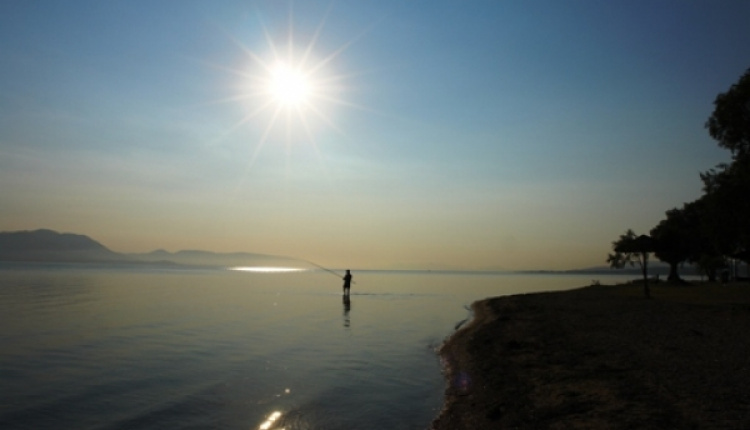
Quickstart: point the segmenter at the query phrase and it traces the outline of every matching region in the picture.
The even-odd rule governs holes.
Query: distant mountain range
[[[31,262],[66,262],[89,263],[177,265],[215,267],[260,266],[309,267],[306,262],[288,257],[251,253],[218,253],[195,250],[185,250],[172,253],[164,250],[158,250],[148,253],[118,253],[85,235],[58,232],[46,229],[30,231],[0,232],[0,261]]]
[[[92,263],[123,264],[144,264],[164,266],[237,267],[245,266],[252,267],[266,266],[279,267],[313,268],[314,264],[301,260],[288,257],[254,253],[218,253],[196,250],[185,250],[174,252],[159,250],[147,253],[118,253],[85,235],[58,232],[47,229],[29,231],[0,232],[0,261],[27,262]],[[558,271],[530,270],[518,272],[531,274],[550,273],[591,274],[628,274],[639,275],[641,270],[637,267],[613,270],[606,266],[598,266],[578,270]],[[652,276],[657,274],[666,277],[669,266],[654,260],[649,266],[649,272]],[[683,274],[694,274],[693,267],[684,267]]]

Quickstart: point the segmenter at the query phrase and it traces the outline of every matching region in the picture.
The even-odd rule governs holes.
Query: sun
[[[346,136],[335,119],[341,108],[371,111],[366,108],[346,99],[345,95],[351,91],[351,80],[361,73],[341,73],[341,57],[368,29],[341,44],[325,49],[320,40],[326,21],[325,16],[316,29],[300,29],[293,25],[293,19],[290,13],[287,32],[272,36],[263,22],[257,27],[263,30],[252,38],[249,45],[229,36],[244,55],[238,58],[238,66],[230,67],[216,66],[226,72],[230,72],[238,78],[231,84],[231,94],[217,102],[239,103],[245,110],[245,114],[221,135],[222,140],[244,127],[249,139],[244,141],[252,152],[247,168],[253,165],[266,146],[274,150],[282,145],[287,156],[296,148],[309,147],[322,159],[319,138],[333,131]]]
[[[258,131],[258,140],[249,141],[254,151],[250,161],[251,165],[266,145],[276,146],[281,142],[287,152],[301,145],[307,145],[319,152],[316,135],[328,128],[341,132],[333,118],[338,106],[352,107],[350,103],[341,98],[342,90],[346,76],[335,72],[334,61],[344,49],[337,50],[325,57],[315,56],[317,35],[305,44],[296,44],[291,36],[284,42],[276,42],[266,33],[267,48],[265,55],[255,52],[238,43],[250,61],[246,62],[244,68],[230,70],[240,77],[237,93],[226,100],[231,101],[240,101],[247,110],[245,115],[228,132],[232,132],[245,124]]]
[[[313,90],[313,83],[307,74],[302,70],[293,68],[286,64],[280,62],[273,67],[271,71],[267,89],[269,96],[280,106],[286,108],[303,106],[310,101]]]

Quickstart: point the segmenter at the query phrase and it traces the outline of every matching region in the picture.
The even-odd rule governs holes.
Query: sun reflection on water
[[[278,411],[274,411],[260,426],[259,429],[262,430],[267,430],[271,429],[273,425],[282,415],[282,413]],[[284,430],[282,427],[281,429],[277,429],[280,430]]]

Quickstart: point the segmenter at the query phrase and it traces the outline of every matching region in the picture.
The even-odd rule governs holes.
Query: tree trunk
[[[642,269],[644,281],[644,294],[647,299],[651,298],[650,293],[648,274],[648,255],[647,251],[642,253],[643,256]]]
[[[709,282],[716,282],[717,273],[717,269],[713,268],[710,268],[706,270]]]
[[[678,263],[669,262],[670,268],[670,269],[668,277],[668,281],[679,281],[680,279],[678,272]]]

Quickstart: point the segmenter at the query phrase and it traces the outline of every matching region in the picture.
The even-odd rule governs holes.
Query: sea
[[[146,266],[0,263],[0,429],[115,429],[426,430],[441,410],[446,382],[437,349],[470,315],[471,302],[493,296],[572,289],[595,282],[616,283],[629,278],[621,275],[587,275],[445,272],[355,271],[350,298],[342,297],[342,280],[330,270],[287,271],[167,268]]]

